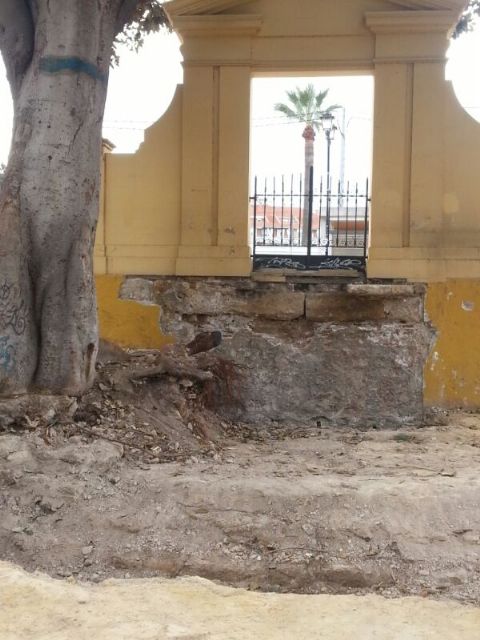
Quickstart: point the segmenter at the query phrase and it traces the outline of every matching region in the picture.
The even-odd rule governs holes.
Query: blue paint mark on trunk
[[[67,71],[75,73],[83,73],[91,77],[102,82],[107,82],[107,75],[97,68],[93,63],[78,57],[45,56],[40,59],[39,67],[41,72],[53,74]]]

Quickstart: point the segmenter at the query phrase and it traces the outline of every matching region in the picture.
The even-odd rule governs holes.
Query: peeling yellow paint
[[[425,366],[425,404],[434,405],[447,407],[460,406],[470,408],[480,408],[480,280],[461,280],[429,284],[426,299],[426,311],[438,334],[435,345]]]
[[[104,339],[108,340],[124,347],[149,348],[160,348],[173,341],[172,339],[162,334],[159,327],[159,321],[160,309],[157,305],[141,303],[135,301],[119,299],[119,290],[124,276],[101,275],[96,277],[97,300],[100,336]]]

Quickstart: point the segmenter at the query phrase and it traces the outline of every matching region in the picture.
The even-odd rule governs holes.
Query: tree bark
[[[17,93],[24,73],[30,63],[34,44],[34,25],[31,7],[26,0],[0,0],[0,44],[4,57],[8,78],[13,96]]]
[[[102,123],[111,51],[120,3],[109,0],[35,0],[34,45],[26,71],[17,74],[17,84],[14,88],[14,128],[12,148],[0,195],[0,396],[16,395],[30,391],[80,395],[92,383],[98,342],[92,258],[98,205]],[[16,68],[6,48],[1,47],[9,68]]]

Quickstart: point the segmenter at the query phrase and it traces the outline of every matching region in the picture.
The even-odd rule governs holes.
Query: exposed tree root
[[[171,360],[163,356],[160,364],[154,367],[144,369],[140,369],[130,374],[129,378],[133,381],[151,378],[156,378],[163,375],[170,375],[179,379],[185,378],[201,382],[212,380],[214,376],[212,372],[202,370],[185,363],[181,364],[175,363]]]
[[[180,345],[170,345],[161,350],[128,351],[105,341],[100,342],[96,380],[92,388],[80,398],[28,394],[15,399],[0,400],[0,432],[30,431],[52,446],[76,436],[82,440],[99,439],[122,445],[125,457],[149,463],[183,460],[191,456],[215,455],[217,448],[231,430],[231,426],[216,411],[216,395],[223,382],[217,379],[229,374],[218,355],[212,350],[219,341],[219,336],[203,333],[191,348]],[[207,403],[206,396],[211,397],[212,403]],[[189,350],[196,351],[195,355],[190,355]]]
[[[169,355],[165,353],[153,352],[149,350],[145,352],[145,355],[155,355],[156,366],[142,369],[135,370],[129,377],[130,381],[134,381],[151,378],[155,378],[165,375],[169,375],[179,379],[188,379],[200,382],[205,382],[213,380],[215,376],[212,372],[207,370],[208,364],[199,369],[197,362],[192,356],[210,351],[221,343],[222,337],[220,331],[213,331],[211,332],[202,332],[195,337],[186,347],[179,345],[174,345],[169,347],[165,350]],[[133,355],[137,356],[141,353],[137,351]]]

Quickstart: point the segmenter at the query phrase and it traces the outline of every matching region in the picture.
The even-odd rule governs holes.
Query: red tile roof
[[[256,229],[263,229],[264,225],[268,229],[274,228],[279,229],[290,229],[290,224],[295,231],[301,226],[303,217],[303,208],[284,206],[283,211],[281,205],[273,207],[272,205],[257,204],[256,217]],[[365,227],[364,212],[357,212],[357,220],[355,220],[355,215],[354,211],[348,210],[348,217],[346,212],[341,212],[341,218],[337,220],[337,209],[331,209],[330,224],[332,229],[350,232],[363,232]],[[320,212],[314,211],[312,215],[312,228],[317,230],[320,225]],[[249,216],[251,226],[253,227],[254,210],[251,204]],[[321,217],[325,218],[325,209],[321,213]]]

